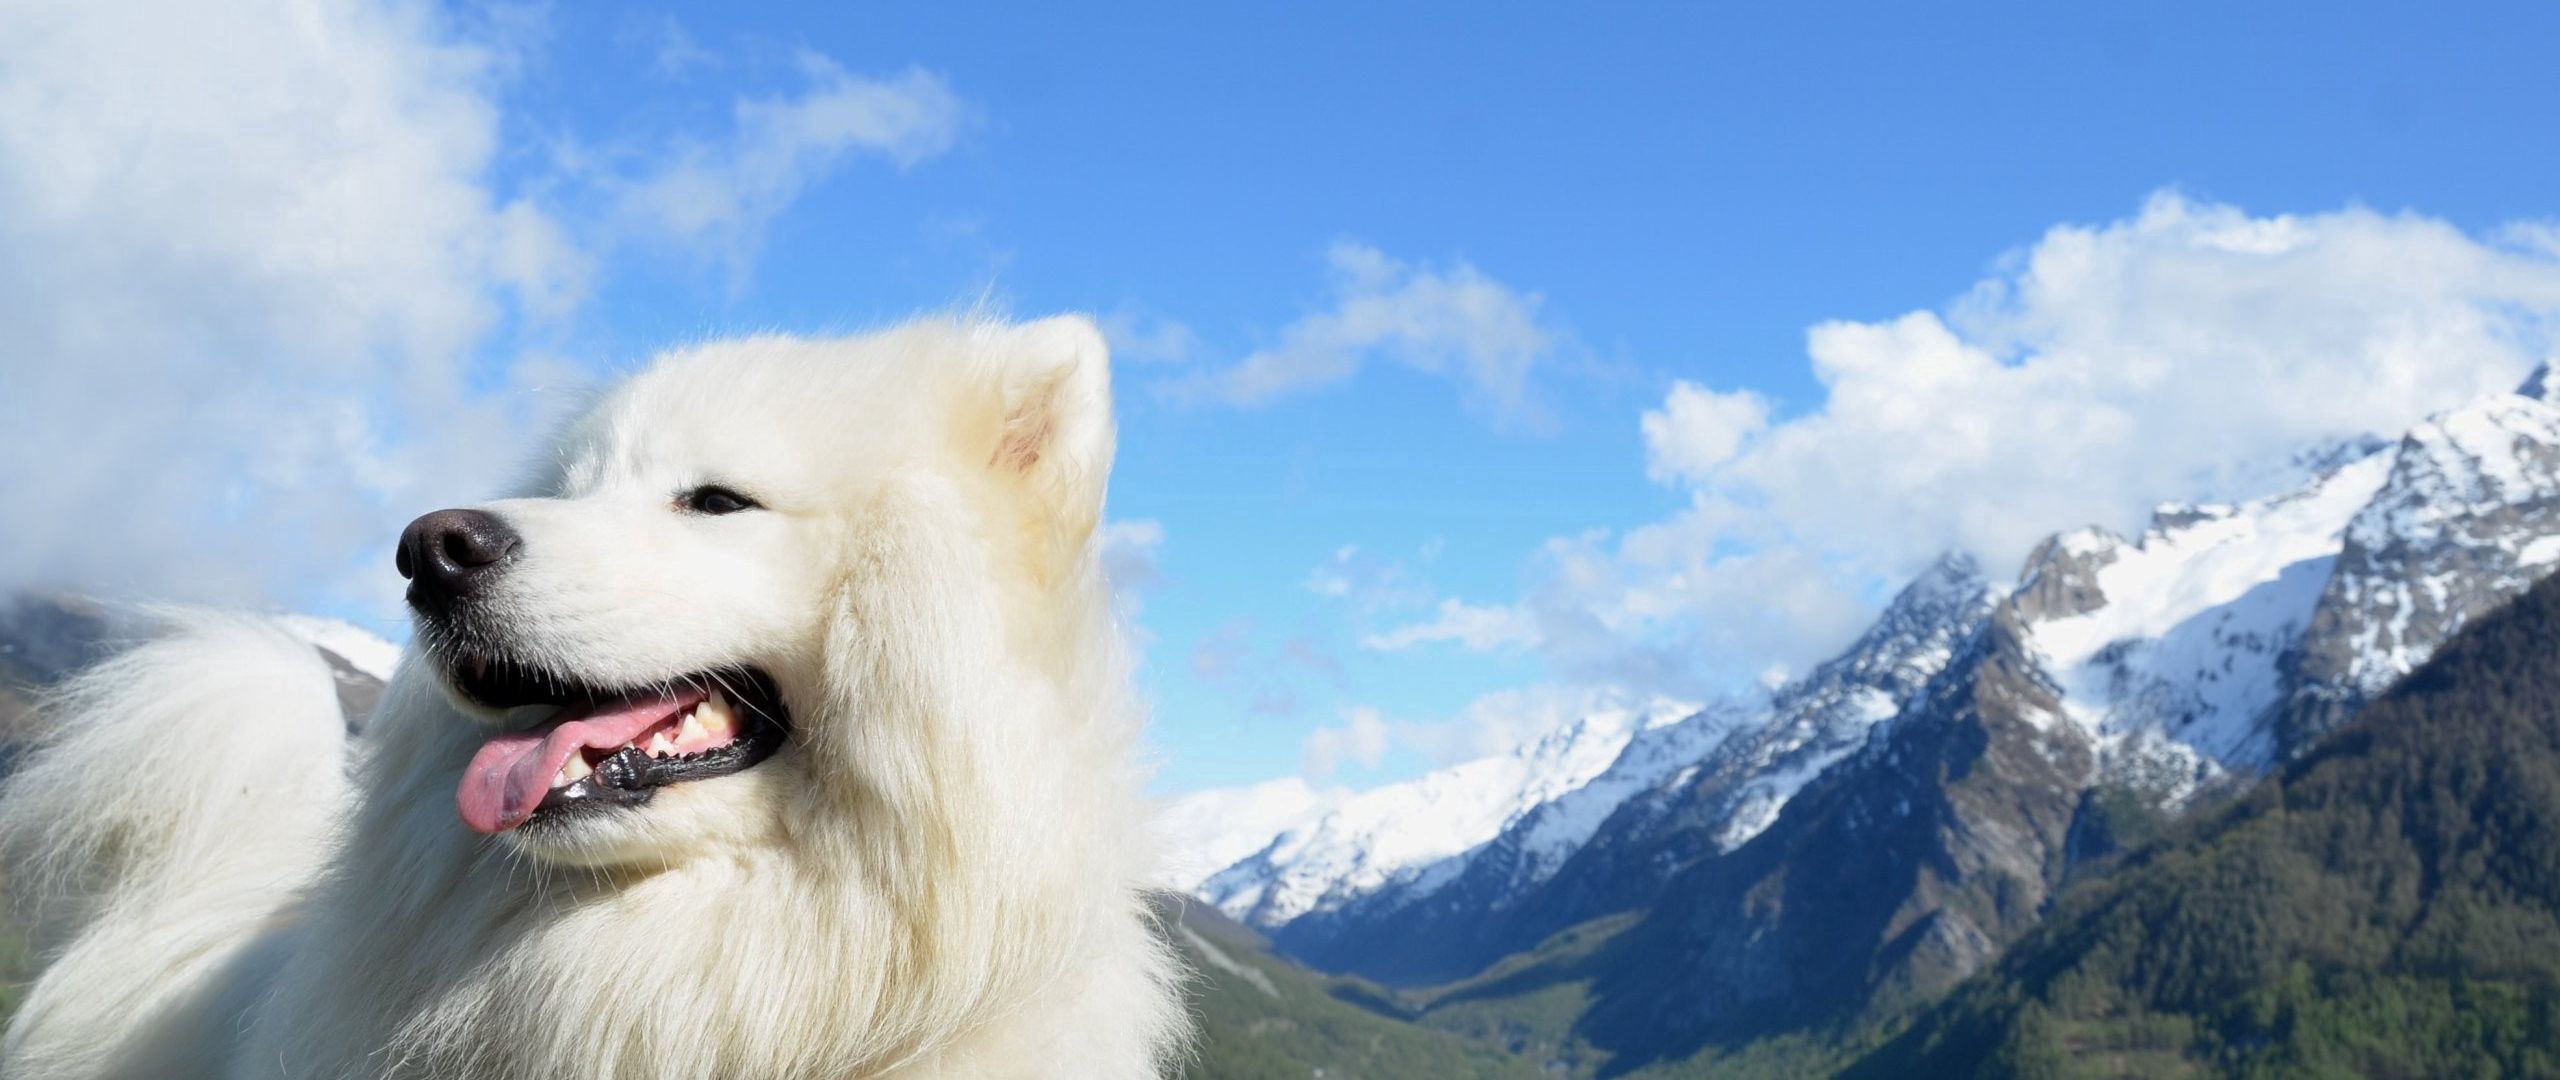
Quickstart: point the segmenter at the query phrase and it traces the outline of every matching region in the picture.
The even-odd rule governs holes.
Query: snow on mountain
[[[0,594],[0,717],[24,708],[23,687],[51,684],[111,654],[115,649],[153,633],[157,623],[146,609],[64,593],[26,591]],[[264,617],[314,647],[327,663],[351,732],[372,712],[399,654],[399,647],[357,626],[337,620],[297,614],[275,614]]]
[[[2265,764],[2274,746],[2260,719],[2284,695],[2279,660],[2304,632],[2334,565],[2349,523],[2383,485],[2392,456],[2373,454],[2338,466],[2299,490],[2240,504],[2168,505],[2155,512],[2153,527],[2135,544],[2094,529],[2065,535],[2046,559],[2070,559],[2078,596],[2063,609],[2030,612],[2024,621],[2041,665],[2060,688],[2064,715],[2091,735],[2105,758],[2120,750],[2136,752],[2154,769],[2184,756],[2190,776],[2164,777],[2174,798],[2204,770]]]
[[[1590,1029],[1684,1032],[1734,1020],[1765,1026],[1774,1013],[1833,1020],[1854,1008],[1892,1008],[1961,983],[2032,927],[2077,868],[2126,850],[2119,791],[2174,809],[2201,780],[2226,767],[2246,775],[2308,746],[2325,728],[2297,717],[2303,695],[2341,706],[2325,723],[2425,660],[2462,624],[2525,589],[2560,552],[2560,407],[2529,396],[2497,396],[2427,419],[2386,453],[2333,455],[2297,490],[2233,503],[2165,506],[2138,542],[2090,528],[2054,536],[2028,561],[2024,579],[1950,665],[1863,746],[1791,801],[1771,828],[1726,857],[1700,859],[1633,905],[1641,917],[1577,966],[1604,995],[1579,1021]],[[1610,972],[1632,970],[1623,993],[1607,998]]]
[[[2019,605],[2040,665],[2061,690],[2064,715],[2093,737],[2111,776],[2139,782],[2173,802],[2216,770],[2259,768],[2305,744],[2359,702],[2411,671],[2465,621],[2519,594],[2560,562],[2560,407],[2531,394],[2545,382],[2539,374],[2521,393],[2494,395],[2426,419],[2395,444],[2356,440],[2303,460],[2330,466],[2298,490],[2238,504],[2166,504],[2138,543],[2090,529],[2058,536],[2032,560]]]
[[[400,646],[358,626],[341,620],[301,614],[283,614],[275,617],[277,623],[295,636],[314,646],[340,657],[357,671],[381,683],[389,680],[400,655]]]
[[[2547,398],[2548,372],[2538,371],[2517,394],[2490,397],[2428,419],[2402,438],[2383,488],[2348,527],[2342,552],[2292,664],[2291,702],[2278,734],[2288,753],[2332,727],[2360,702],[2409,672],[2469,620],[2513,598],[2560,564],[2560,408]]]
[[[1510,892],[1539,883],[1553,874],[1629,797],[1672,781],[1679,773],[1690,770],[1733,735],[1765,725],[1766,708],[1719,702],[1677,721],[1637,731],[1609,767],[1585,783],[1524,814],[1505,834],[1498,850],[1507,862],[1499,872]]]
[[[1593,708],[1572,721],[1506,753],[1451,766],[1407,782],[1384,786],[1352,796],[1313,822],[1282,832],[1262,849],[1207,878],[1195,892],[1234,918],[1256,925],[1275,927],[1313,911],[1330,909],[1392,884],[1425,892],[1455,876],[1462,867],[1450,859],[1487,842],[1537,807],[1579,788],[1610,766],[1640,732],[1676,722],[1696,710],[1664,700],[1637,705],[1616,704]],[[1574,828],[1562,827],[1557,835],[1571,836]]]
[[[1950,555],[1919,575],[1851,649],[1766,698],[1737,700],[1693,710],[1660,702],[1644,710],[1600,708],[1513,752],[1357,796],[1199,883],[1193,891],[1239,919],[1266,927],[1290,925],[1301,950],[1320,950],[1333,925],[1356,938],[1364,924],[1388,925],[1430,911],[1501,907],[1558,874],[1603,828],[1618,830],[1612,850],[1635,850],[1658,823],[1627,818],[1630,803],[1667,804],[1673,793],[1700,786],[1724,801],[1708,830],[1730,847],[1765,826],[1797,788],[1864,740],[1867,730],[1946,663],[1952,649],[1990,607],[1990,591],[1971,558]],[[1230,795],[1206,793],[1195,807],[1214,807]]]
[[[349,622],[300,614],[280,614],[272,617],[279,626],[314,647],[328,663],[342,711],[351,734],[360,732],[376,707],[399,659],[400,647]]]
[[[1644,725],[1626,740],[1613,761],[1581,784],[1517,814],[1491,838],[1376,880],[1336,890],[1318,905],[1255,905],[1260,897],[1241,898],[1236,907],[1271,930],[1280,947],[1314,964],[1400,983],[1430,982],[1463,975],[1584,918],[1640,905],[1677,869],[1722,849],[1718,837],[1756,833],[1812,776],[1865,741],[1869,729],[1937,672],[1990,609],[1990,591],[1971,558],[1951,554],[1920,574],[1847,651],[1770,694],[1721,702],[1671,722]],[[1232,880],[1244,883],[1270,871],[1247,863]],[[1582,735],[1595,751],[1617,741]]]
[[[2494,396],[2428,419],[2395,443],[2369,437],[2336,440],[2243,473],[2264,495],[2236,501],[2162,504],[2136,540],[2091,527],[2056,534],[2031,555],[2015,588],[1991,586],[1967,557],[1951,556],[1918,576],[1849,650],[1764,699],[1686,715],[1602,709],[1515,751],[1354,796],[1253,846],[1244,813],[1221,849],[1250,853],[1198,882],[1196,891],[1231,915],[1268,929],[1294,954],[1389,979],[1459,975],[1586,918],[1662,903],[1669,880],[1761,836],[1813,780],[1894,735],[1915,712],[1994,708],[2045,750],[2008,755],[2046,771],[2009,779],[2065,812],[2095,783],[2126,784],[2173,808],[2218,773],[2258,771],[2307,744],[2362,699],[2414,668],[2460,626],[2560,566],[2560,411],[2539,375],[2522,394]],[[1985,694],[1970,684],[1988,670],[2009,681]],[[1952,663],[1995,645],[1998,663]],[[1420,932],[1470,919],[1466,935]],[[1944,716],[1939,736],[1973,730]],[[2062,746],[2079,764],[2043,760]]]
[[[2379,500],[2355,521],[2348,538],[2375,562],[2390,561],[2390,574],[2367,567],[2346,585],[2371,592],[2360,601],[2385,607],[2393,616],[2365,626],[2346,680],[2360,693],[2375,693],[2412,669],[2472,612],[2447,603],[2459,594],[2453,578],[2464,577],[2499,601],[2519,593],[2560,558],[2560,437],[2560,408],[2518,395],[2488,400],[2432,419],[2413,430],[2403,443],[2387,498]],[[2424,639],[2412,640],[2412,625],[2439,627]]]
[[[1865,742],[1872,727],[1895,716],[1906,699],[1946,666],[1955,649],[1989,613],[1994,597],[1975,560],[1963,554],[1944,555],[1907,584],[1866,632],[1842,654],[1780,690],[1772,697],[1770,717],[1700,766],[1691,785],[1713,799],[1715,849],[1730,851],[1765,829],[1795,793],[1834,762]]]
[[[1155,817],[1155,835],[1167,861],[1161,882],[1167,888],[1188,892],[1197,889],[1208,876],[1265,848],[1277,835],[1312,822],[1342,802],[1349,794],[1341,788],[1319,789],[1298,777],[1286,777],[1244,787],[1203,790],[1165,802]]]

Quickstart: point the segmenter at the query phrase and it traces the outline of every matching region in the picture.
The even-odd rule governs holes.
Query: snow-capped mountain
[[[2464,620],[2514,595],[2547,569],[2560,428],[2547,402],[2501,395],[2432,418],[2378,454],[2328,453],[2299,489],[2234,505],[2164,507],[2139,542],[2084,529],[2056,536],[2030,557],[2021,581],[1943,672],[1860,747],[1789,801],[1771,828],[1724,855],[1700,860],[1633,906],[1639,919],[1586,966],[1599,972],[1582,1024],[1640,1038],[1689,1038],[1743,1025],[1804,1024],[1922,1001],[1973,974],[2040,919],[2055,891],[2083,860],[2108,856],[2118,825],[2171,809],[2218,771],[2240,780],[2307,744],[2299,702],[2352,703],[2431,655]]]
[[[2010,591],[1941,673],[1859,747],[1786,802],[1770,828],[1726,853],[1698,860],[1632,905],[1639,918],[1585,966],[1598,972],[1581,1024],[1639,1041],[1807,1024],[1925,1001],[1974,973],[2041,918],[2056,890],[2084,859],[2106,857],[2118,823],[2175,809],[2217,773],[2243,780],[2304,743],[2285,734],[2297,700],[2340,701],[2383,683],[2431,655],[2461,621],[2520,591],[2546,564],[2533,560],[2560,521],[2547,515],[2560,432],[2546,403],[2502,395],[2431,419],[2379,453],[2356,443],[2309,460],[2316,474],[2293,490],[2236,504],[2165,506],[2138,541],[2082,528],[2041,544]],[[2324,668],[2303,658],[2325,647],[2333,661]]]
[[[2276,732],[2281,751],[2292,754],[2332,728],[2361,702],[2412,670],[2467,621],[2513,598],[2560,564],[2560,407],[2546,366],[2515,395],[2492,397],[2432,418],[2409,431],[2396,450],[2386,484],[2349,525],[2343,547],[2306,634],[2288,663],[2288,706]]]
[[[1766,825],[1794,790],[1866,739],[1867,731],[1933,675],[1989,609],[1991,594],[1972,559],[1950,555],[1922,573],[1845,653],[1761,700],[1721,703],[1669,722],[1626,728],[1617,711],[1601,712],[1521,750],[1555,764],[1536,772],[1549,798],[1513,791],[1501,814],[1475,814],[1465,835],[1450,835],[1430,806],[1440,794],[1506,774],[1493,758],[1378,792],[1374,811],[1355,800],[1309,831],[1327,838],[1321,844],[1280,836],[1273,847],[1217,876],[1197,891],[1239,919],[1269,929],[1284,948],[1313,962],[1406,979],[1460,973],[1653,886],[1695,858],[1732,846]],[[1377,860],[1352,846],[1366,840],[1394,850],[1429,850],[1429,859],[1396,863],[1397,873],[1347,876]],[[1282,877],[1325,899],[1300,905],[1266,902],[1269,882]]]
[[[1640,732],[1676,723],[1694,710],[1672,702],[1655,701],[1599,707],[1507,753],[1476,760],[1350,797],[1311,823],[1281,832],[1260,849],[1204,880],[1195,892],[1230,915],[1255,926],[1279,926],[1314,911],[1327,910],[1391,884],[1426,892],[1454,876],[1460,868],[1447,861],[1487,842],[1543,804],[1581,788],[1608,767]]]
[[[2156,510],[2152,527],[2135,543],[2092,528],[2049,541],[2031,563],[2016,608],[2037,664],[2056,686],[2065,718],[2091,737],[2104,769],[2176,803],[2220,770],[2263,767],[2276,750],[2265,716],[2285,695],[2280,661],[2304,634],[2339,555],[2349,524],[2383,486],[2392,455],[2375,453],[2337,465],[2297,490],[2241,504],[2169,505]]]
[[[117,641],[149,632],[146,624],[138,624],[134,611],[71,594],[31,591],[0,597],[0,697],[0,718],[27,707],[20,699],[26,688],[48,685],[105,656]],[[275,624],[314,647],[331,669],[342,709],[352,728],[369,715],[398,660],[400,646],[343,620],[296,614],[272,615]]]
[[[1919,576],[1848,651],[1760,702],[1658,724],[1607,723],[1557,732],[1538,750],[1545,767],[1482,761],[1350,800],[1208,879],[1201,893],[1315,964],[1411,983],[1458,977],[1591,917],[1678,907],[1680,926],[1648,938],[1667,950],[1778,957],[1791,935],[1840,935],[1844,907],[1802,898],[1810,923],[1768,924],[1740,909],[1806,882],[1865,897],[1856,917],[1906,936],[1901,945],[1852,941],[1828,955],[1844,980],[1934,987],[1970,972],[2031,921],[2075,859],[2072,837],[2093,825],[2098,790],[2132,793],[2140,804],[2172,812],[2223,776],[2237,784],[2301,749],[2363,700],[2420,663],[2454,631],[2560,565],[2560,412],[2536,381],[2429,419],[2397,441],[2346,439],[2312,448],[2268,472],[2295,478],[2278,493],[2236,502],[2163,504],[2135,539],[2088,527],[2057,534],[2033,552],[2013,585],[1990,585],[1968,558],[1948,557]],[[1762,991],[1723,985],[1694,1000],[1746,1002]]]
[[[359,730],[371,715],[399,659],[401,647],[362,628],[341,620],[297,614],[275,615],[276,622],[293,635],[314,646],[329,666],[350,732]]]
[[[1995,596],[1972,557],[1953,553],[1940,558],[1909,583],[1850,649],[1775,695],[1770,717],[1746,738],[1735,740],[1728,751],[1702,763],[1692,779],[1675,778],[1672,787],[1686,787],[1709,800],[1715,849],[1730,851],[1765,829],[1796,792],[1835,761],[1866,741],[1873,726],[1894,716],[1906,700],[1946,666],[1955,650],[1989,614]]]
[[[277,622],[289,632],[377,682],[388,682],[396,665],[401,651],[400,646],[369,631],[343,620],[299,614],[284,614],[275,617]]]
[[[1657,787],[1710,754],[1735,732],[1751,729],[1766,713],[1759,702],[1720,702],[1665,723],[1679,711],[1665,707],[1621,741],[1605,733],[1619,726],[1613,722],[1594,727],[1586,720],[1566,730],[1595,750],[1615,742],[1619,748],[1606,767],[1579,784],[1513,814],[1490,837],[1374,887],[1344,891],[1335,901],[1272,928],[1279,945],[1316,963],[1410,980],[1464,972],[1482,956],[1500,954],[1513,906],[1559,872],[1626,799]]]
[[[1576,922],[1648,904],[1668,880],[1690,865],[1733,849],[1764,831],[1803,787],[1870,739],[1875,726],[1893,717],[1948,664],[1958,648],[1978,633],[1996,597],[1973,558],[1948,554],[1916,576],[1847,650],[1773,693],[1766,711],[1708,754],[1624,801],[1564,867],[1500,916],[1501,930],[1485,943],[1493,951],[1526,947]],[[1466,962],[1490,959],[1481,949]]]
[[[1294,775],[1243,787],[1203,790],[1171,800],[1158,809],[1155,821],[1157,842],[1167,861],[1160,879],[1164,887],[1186,893],[1196,892],[1209,876],[1265,848],[1276,836],[1316,821],[1349,796],[1343,789],[1320,789]]]

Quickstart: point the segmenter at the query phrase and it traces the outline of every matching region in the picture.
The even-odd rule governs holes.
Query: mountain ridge
[[[2039,546],[2011,585],[1982,584],[1919,635],[1946,650],[1913,649],[1902,677],[1841,698],[1854,706],[1797,777],[1753,749],[1787,742],[1784,704],[1826,668],[1849,671],[1904,598],[1848,651],[1786,688],[1689,766],[1646,765],[1663,783],[1630,786],[1600,826],[1525,890],[1500,873],[1453,873],[1417,897],[1355,890],[1315,918],[1279,919],[1261,927],[1286,954],[1414,987],[1459,979],[1590,920],[1631,911],[1637,918],[1576,968],[1586,1001],[1571,1034],[1616,1072],[1718,1045],[1905,1009],[1965,980],[2038,924],[2046,904],[2095,861],[2110,859],[2187,808],[2238,790],[2289,761],[2479,615],[2511,600],[2559,562],[2560,485],[2560,406],[2521,393],[2492,396],[2431,416],[2395,441],[2344,438],[2297,456],[2303,484],[2243,502],[2163,504],[2133,540],[2094,527],[2063,531]],[[1508,858],[1501,835],[1452,859],[1501,868]],[[1746,808],[1735,795],[1756,783],[1764,795]]]

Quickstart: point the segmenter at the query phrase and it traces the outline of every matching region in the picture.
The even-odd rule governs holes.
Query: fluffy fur
[[[560,829],[474,835],[456,818],[456,778],[500,717],[458,702],[426,629],[359,740],[344,737],[325,671],[308,648],[253,620],[199,616],[69,686],[0,804],[10,891],[48,964],[0,1047],[8,1077],[548,1078],[553,1077],[1146,1077],[1168,1068],[1185,1027],[1174,964],[1149,923],[1134,702],[1094,550],[1113,445],[1105,346],[1091,323],[1074,317],[1020,325],[935,320],[839,341],[762,337],[674,352],[618,387],[572,427],[524,495],[484,505],[524,536],[496,602],[507,651],[608,685],[635,685],[740,663],[769,672],[794,718],[791,742],[747,772],[660,790],[647,806]],[[752,493],[768,509],[716,517],[680,512],[675,493],[714,481]]]

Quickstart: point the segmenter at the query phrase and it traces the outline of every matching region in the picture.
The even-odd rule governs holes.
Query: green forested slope
[[[1457,1035],[1419,1026],[1399,1017],[1385,993],[1360,981],[1323,976],[1273,954],[1260,936],[1203,904],[1189,903],[1166,915],[1166,929],[1197,973],[1190,997],[1199,1028],[1196,1058],[1183,1075],[1194,1080],[1303,1080],[1317,1075],[1332,1080],[1408,1080],[1477,1078],[1530,1080],[1541,1074],[1524,1060]]]

